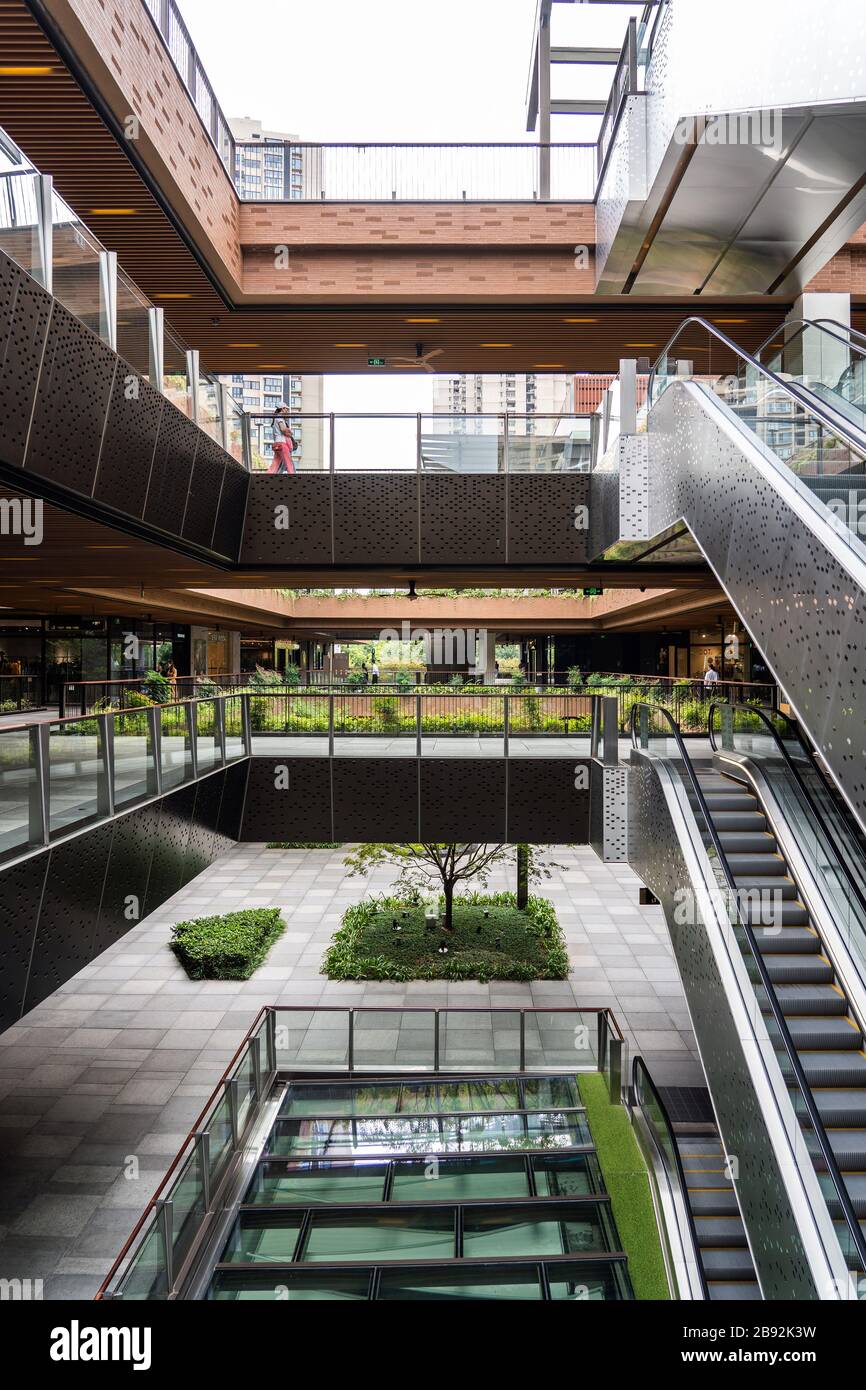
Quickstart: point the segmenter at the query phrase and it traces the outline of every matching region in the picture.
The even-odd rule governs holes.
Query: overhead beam
[[[607,99],[578,99],[574,100],[562,99],[553,99],[550,103],[550,110],[552,115],[577,115],[590,116],[603,115],[607,107]]]
[[[560,46],[551,48],[551,64],[603,65],[617,65],[622,48],[581,47],[566,47]]]

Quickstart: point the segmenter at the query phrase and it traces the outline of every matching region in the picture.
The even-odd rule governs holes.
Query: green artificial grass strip
[[[255,908],[218,916],[207,917],[180,923],[173,928],[171,947],[191,979],[221,979],[244,980],[249,978],[263,961],[273,944],[286,928],[278,909],[273,908]]]
[[[604,1076],[599,1073],[582,1073],[578,1078],[581,1096],[607,1189],[623,1249],[628,1254],[628,1268],[636,1298],[640,1300],[667,1301],[670,1297],[647,1171],[625,1109],[620,1105],[611,1104]]]
[[[423,979],[465,980],[504,980],[567,979],[569,964],[564,938],[552,905],[543,898],[530,898],[526,910],[518,910],[514,893],[500,893],[484,896],[478,894],[454,899],[454,930],[448,933],[440,925],[428,930],[424,915],[429,906],[387,896],[362,902],[348,908],[324,958],[321,972],[333,980],[378,980],[405,981]]]

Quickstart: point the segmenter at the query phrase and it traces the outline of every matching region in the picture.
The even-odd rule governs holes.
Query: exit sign
[[[603,597],[604,590],[601,588],[594,588],[584,588],[582,592],[585,598]]]
[[[386,359],[382,357],[368,357],[368,366],[373,367],[384,367],[386,364]]]

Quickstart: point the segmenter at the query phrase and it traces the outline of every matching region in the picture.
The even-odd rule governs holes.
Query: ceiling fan
[[[408,367],[415,366],[423,368],[426,372],[435,373],[436,368],[431,365],[432,359],[443,354],[444,349],[438,348],[424,352],[422,343],[416,343],[416,358],[400,357],[387,358],[387,366],[401,366]]]

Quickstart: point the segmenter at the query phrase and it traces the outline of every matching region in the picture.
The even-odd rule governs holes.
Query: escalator
[[[633,1059],[631,1101],[637,1135],[655,1182],[658,1202],[663,1212],[669,1262],[679,1297],[715,1301],[758,1300],[762,1297],[731,1175],[732,1165],[724,1149],[707,1091],[700,1088],[698,1103],[690,1102],[685,1116],[672,1120],[663,1092],[655,1085],[642,1056]]]
[[[795,389],[834,412],[843,426],[847,425],[862,435],[866,432],[866,347],[852,330],[832,320],[788,320],[755,350],[755,359]]]
[[[747,1280],[750,1260],[766,1298],[855,1298],[863,1291],[866,1268],[866,1057],[857,974],[810,876],[808,894],[801,889],[799,850],[783,846],[776,832],[780,805],[774,798],[772,816],[756,791],[761,779],[745,754],[727,746],[714,760],[690,757],[673,717],[655,705],[636,705],[632,715],[634,792],[629,826],[632,865],[662,902],[721,1132],[678,1136],[707,1279],[719,1281],[721,1297],[737,1297],[728,1287]]]
[[[847,805],[866,828],[866,781],[859,772],[866,758],[866,434],[850,417],[866,397],[866,354],[854,335],[814,324],[791,330],[791,343],[764,361],[744,351],[714,324],[694,316],[683,323],[656,364],[650,379],[646,445],[621,454],[619,539],[652,539],[684,521],[766,661]],[[798,352],[815,370],[794,377],[776,370],[786,353],[789,367]]]

